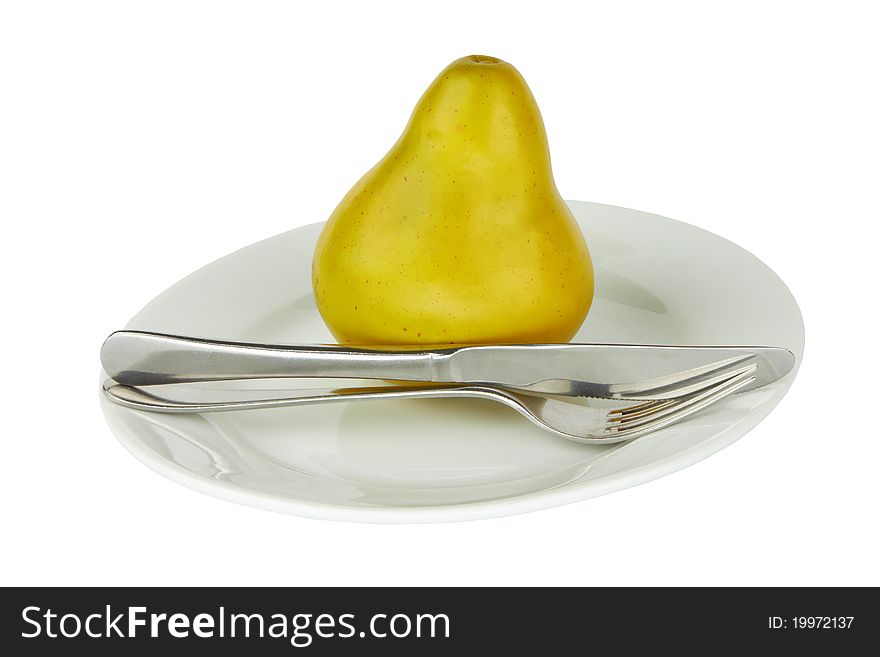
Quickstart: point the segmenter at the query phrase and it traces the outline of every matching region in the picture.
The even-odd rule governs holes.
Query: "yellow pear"
[[[589,309],[593,294],[593,272],[590,256],[581,231],[554,184],[544,124],[533,96],[520,73],[506,62],[488,56],[470,56],[455,61],[438,76],[419,101],[403,133],[388,153],[350,189],[328,220],[317,243],[312,266],[312,281],[317,307],[335,338],[341,343],[367,345],[567,342],[577,331]]]

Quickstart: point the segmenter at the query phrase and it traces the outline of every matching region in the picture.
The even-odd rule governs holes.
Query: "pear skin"
[[[317,306],[330,331],[340,343],[366,345],[520,343],[569,341],[586,318],[593,296],[593,271],[589,251],[577,223],[558,192],[552,174],[547,137],[537,104],[522,76],[512,65],[492,57],[470,56],[454,61],[436,78],[415,107],[406,129],[390,151],[354,185],[327,221],[317,243],[312,266],[312,282]]]

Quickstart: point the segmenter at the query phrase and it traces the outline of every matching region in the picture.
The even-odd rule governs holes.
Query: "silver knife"
[[[125,330],[112,333],[101,347],[101,363],[108,376],[124,386],[141,386],[226,380],[275,378],[339,378],[374,379],[496,386],[533,393],[625,399],[668,399],[699,389],[705,380],[753,360],[757,365],[756,380],[743,390],[760,387],[786,375],[795,365],[794,353],[781,347],[747,346],[691,346],[612,344],[542,344],[482,345],[435,349],[416,348],[407,351],[339,346],[267,344],[223,341],[157,333]]]

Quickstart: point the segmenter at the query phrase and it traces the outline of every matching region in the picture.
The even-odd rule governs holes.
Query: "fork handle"
[[[284,407],[311,404],[389,399],[465,397],[487,398],[516,407],[505,394],[490,388],[475,386],[395,386],[362,388],[277,390],[207,390],[184,386],[171,390],[147,390],[134,386],[124,385],[110,379],[103,383],[104,394],[112,401],[120,405],[139,410],[168,413],[199,413]]]

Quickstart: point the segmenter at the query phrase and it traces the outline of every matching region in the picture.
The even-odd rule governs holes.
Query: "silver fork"
[[[568,399],[519,392],[488,386],[402,386],[350,389],[277,391],[284,396],[272,396],[269,391],[241,390],[205,390],[186,385],[176,386],[172,391],[141,388],[120,384],[109,378],[104,384],[104,391],[108,398],[121,405],[140,410],[174,413],[196,413],[281,407],[305,404],[391,399],[466,397],[486,399],[507,405],[541,428],[573,441],[591,444],[608,444],[636,438],[679,421],[750,385],[755,381],[757,365],[753,363],[707,380],[700,389],[675,399],[628,402],[615,401],[607,408],[584,405]]]

